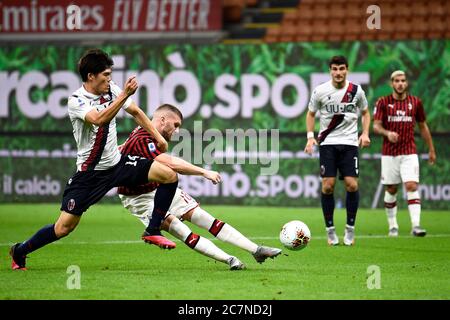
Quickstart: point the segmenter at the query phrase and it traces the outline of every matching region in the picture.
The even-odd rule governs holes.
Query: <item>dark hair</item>
[[[90,49],[82,56],[78,63],[78,71],[81,77],[83,82],[86,82],[88,78],[88,74],[91,73],[95,75],[113,66],[113,61],[106,52],[99,49]]]
[[[340,65],[344,64],[348,69],[348,63],[346,57],[342,56],[334,56],[330,59],[329,64],[330,69],[332,67],[330,66],[334,64],[336,65]]]
[[[172,105],[168,104],[164,104],[160,106],[155,110],[155,114],[156,112],[169,111],[175,113],[181,120],[182,122],[183,120],[183,116],[180,110],[176,107]]]

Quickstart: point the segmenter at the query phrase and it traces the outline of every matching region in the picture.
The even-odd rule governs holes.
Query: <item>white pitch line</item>
[[[86,241],[62,242],[64,241],[55,242],[54,244],[59,245],[99,245],[122,244],[131,244],[144,243],[140,240],[110,240],[108,241],[96,241],[92,242]],[[397,237],[390,237],[386,235],[356,235],[356,239],[369,239],[392,238],[412,238],[412,235],[401,235]],[[432,234],[425,237],[426,238],[446,238],[450,237],[450,234]],[[249,237],[250,240],[278,240],[278,237]],[[328,238],[324,236],[320,236],[314,237],[313,235],[311,240],[324,240]],[[0,243],[0,246],[10,246],[15,243]],[[219,241],[215,238],[208,238],[209,240],[214,241]],[[182,242],[175,238],[174,242]]]

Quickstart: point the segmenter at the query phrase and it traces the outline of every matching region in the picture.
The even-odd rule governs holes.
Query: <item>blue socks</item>
[[[348,192],[347,190],[346,199],[347,219],[347,225],[352,226],[354,226],[357,212],[359,205],[359,190],[358,190],[354,192]]]
[[[152,235],[161,235],[160,228],[162,222],[170,207],[176,191],[178,184],[178,180],[177,182],[166,184],[160,184],[157,189],[155,195],[154,203],[154,207],[150,221],[148,226],[145,231]]]
[[[333,215],[334,217],[334,210],[335,206],[334,195],[332,194],[326,194],[322,193],[321,196],[321,201],[322,209],[325,221],[326,227],[332,227],[334,224]]]
[[[50,224],[52,225],[47,225],[42,228],[37,232],[29,239],[24,242],[15,248],[15,254],[25,256],[30,253],[48,244],[58,240],[54,230],[54,224]]]

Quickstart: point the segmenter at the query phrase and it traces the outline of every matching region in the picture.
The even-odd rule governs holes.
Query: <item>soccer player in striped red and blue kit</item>
[[[404,183],[407,194],[408,206],[412,227],[411,234],[415,236],[424,237],[427,231],[420,227],[421,203],[418,189],[419,177],[419,164],[414,135],[415,125],[417,121],[421,134],[429,149],[429,163],[434,164],[436,160],[436,155],[430,131],[426,123],[425,112],[421,100],[417,97],[408,94],[408,83],[404,71],[398,70],[392,73],[390,78],[393,91],[391,95],[379,98],[374,111],[374,132],[384,136],[382,151],[381,168],[381,181],[386,190],[384,200],[389,226],[389,236],[398,236],[399,227],[397,221],[397,194],[398,184]]]
[[[236,257],[230,255],[221,249],[208,239],[192,232],[190,228],[180,221],[188,221],[201,228],[208,230],[215,238],[238,247],[252,254],[258,263],[262,263],[268,258],[274,258],[281,254],[281,249],[258,245],[246,237],[229,224],[213,217],[210,213],[203,209],[197,201],[186,192],[178,188],[167,215],[160,229],[167,231],[197,252],[221,262],[228,264],[231,270],[245,269],[245,265]],[[130,135],[126,141],[121,147],[121,153],[136,155],[165,164],[180,174],[201,176],[215,183],[220,182],[220,175],[216,172],[196,166],[174,156],[161,152],[157,147],[152,136],[142,128],[138,127]],[[118,187],[118,193],[123,205],[147,227],[152,218],[154,205],[156,184],[148,183],[140,186],[126,187]],[[155,110],[152,121],[153,125],[163,136],[169,142],[172,136],[182,124],[183,118],[182,114],[175,106],[164,104]]]

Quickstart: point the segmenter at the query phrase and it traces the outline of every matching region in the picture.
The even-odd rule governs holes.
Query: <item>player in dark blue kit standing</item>
[[[11,247],[12,269],[26,270],[26,255],[48,244],[65,237],[75,229],[79,222],[83,213],[92,205],[99,201],[111,188],[118,186],[131,186],[143,184],[152,181],[161,183],[155,195],[155,205],[152,218],[142,237],[143,241],[168,249],[175,248],[175,243],[163,237],[160,232],[160,225],[170,206],[178,185],[177,173],[163,164],[139,157],[121,155],[118,149],[115,117],[122,107],[135,118],[136,122],[154,137],[160,150],[167,151],[167,142],[153,126],[149,118],[129,97],[135,93],[138,87],[135,76],[128,78],[122,90],[111,81],[113,60],[104,52],[95,48],[85,53],[78,63],[78,68],[83,84],[68,100],[68,110],[77,146],[77,171],[68,181],[63,196],[60,215],[56,223],[45,226],[30,238],[22,243],[17,243]]]

